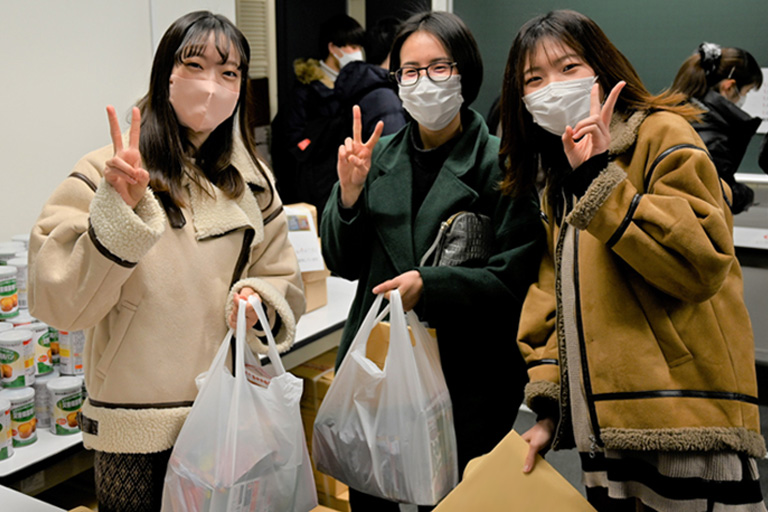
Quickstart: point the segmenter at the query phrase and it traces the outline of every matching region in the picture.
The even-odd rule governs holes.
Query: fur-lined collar
[[[635,143],[640,126],[649,113],[648,111],[636,111],[627,118],[625,120],[622,115],[618,113],[614,113],[609,128],[611,135],[611,141],[609,149],[609,154],[616,155],[623,153]]]
[[[196,184],[188,177],[184,177],[184,184],[188,191],[190,199],[189,203],[192,214],[192,220],[198,240],[222,235],[231,231],[245,227],[250,227],[254,229],[255,235],[253,243],[258,245],[263,239],[264,235],[261,209],[255,196],[249,189],[248,185],[254,185],[262,189],[269,189],[269,185],[262,175],[256,171],[255,166],[239,140],[236,140],[231,163],[241,174],[246,184],[246,189],[240,198],[233,201],[228,199],[220,189],[206,181],[204,189]]]
[[[294,61],[294,70],[297,80],[301,83],[306,85],[316,81],[320,81],[326,86],[332,90],[334,87],[334,83],[323,70],[318,60],[314,59],[298,59]]]

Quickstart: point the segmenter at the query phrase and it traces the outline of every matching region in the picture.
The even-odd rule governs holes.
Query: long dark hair
[[[702,43],[694,54],[687,58],[679,69],[671,87],[672,91],[683,93],[687,96],[701,100],[711,88],[715,88],[724,80],[730,78],[734,79],[739,89],[752,84],[757,88],[761,87],[763,80],[763,76],[760,66],[750,53],[740,48],[727,47],[721,48],[717,45],[710,43]]]
[[[425,31],[433,35],[440,41],[457,65],[458,72],[461,76],[461,88],[464,101],[461,108],[466,108],[477,98],[483,77],[483,63],[477,44],[472,34],[464,22],[457,16],[451,13],[439,11],[429,11],[413,15],[400,25],[400,29],[393,42],[390,57],[390,72],[396,72],[401,65],[400,52],[404,43],[414,32]]]
[[[545,132],[534,123],[523,102],[524,90],[523,72],[526,61],[534,55],[543,39],[550,38],[575,51],[594,71],[603,92],[607,95],[619,81],[624,80],[626,84],[617,100],[615,111],[627,116],[638,110],[663,110],[675,112],[692,121],[701,112],[692,106],[681,105],[685,99],[682,95],[665,92],[655,97],[646,89],[634,68],[625,56],[615,47],[595,22],[582,14],[568,10],[556,10],[530,20],[519,31],[511,47],[504,76],[501,104],[502,141],[499,157],[500,164],[505,173],[501,186],[503,192],[514,196],[528,192],[535,187],[541,161],[546,184],[553,181],[560,166],[548,165],[546,161],[562,162],[564,158],[552,157],[552,153],[563,155],[562,145],[557,137],[547,137]]]
[[[241,57],[239,68],[241,73],[240,94],[235,112],[239,112],[239,130],[244,146],[268,184],[273,195],[272,186],[259,160],[251,131],[247,106],[249,99],[248,74],[250,47],[243,33],[225,17],[203,10],[184,15],[171,25],[160,40],[151,71],[149,91],[138,103],[142,115],[140,149],[145,166],[150,174],[150,186],[154,191],[167,194],[176,206],[184,206],[182,180],[186,168],[191,170],[190,178],[205,190],[204,181],[210,181],[231,198],[241,197],[246,188],[241,174],[231,165],[235,117],[234,113],[214,130],[197,150],[188,139],[185,128],[179,123],[169,100],[169,81],[174,65],[181,63],[184,58],[202,53],[212,32],[217,50],[224,62],[232,50]]]

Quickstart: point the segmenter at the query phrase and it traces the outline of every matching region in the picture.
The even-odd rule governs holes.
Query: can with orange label
[[[19,388],[33,385],[35,376],[33,336],[33,332],[28,329],[19,328],[0,332],[0,371],[2,375],[2,385],[6,388]]]

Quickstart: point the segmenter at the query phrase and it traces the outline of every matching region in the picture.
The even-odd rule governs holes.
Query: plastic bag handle
[[[275,371],[275,376],[281,375],[285,373],[285,369],[278,351],[275,340],[268,322],[268,318],[265,313],[260,300],[253,295],[248,297],[248,301],[260,319],[266,335],[268,343],[268,356]]]

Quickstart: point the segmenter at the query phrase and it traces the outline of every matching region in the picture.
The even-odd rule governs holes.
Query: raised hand
[[[342,204],[346,207],[352,207],[359,197],[371,165],[371,158],[372,152],[380,137],[383,130],[383,121],[378,121],[373,133],[367,142],[362,143],[362,131],[361,114],[359,106],[355,105],[353,109],[353,138],[347,137],[344,144],[339,147],[337,168],[340,183]]]
[[[567,127],[562,137],[564,150],[572,169],[576,168],[593,156],[601,154],[609,149],[611,139],[609,128],[615,105],[620,92],[627,83],[621,80],[614,86],[604,104],[600,105],[600,87],[598,83],[594,84],[591,91],[590,116],[577,123],[575,127]]]
[[[131,208],[135,208],[145,193],[149,180],[149,173],[141,167],[142,163],[139,149],[140,129],[140,110],[133,106],[131,127],[129,133],[129,144],[127,148],[123,148],[123,140],[116,112],[113,106],[108,106],[107,110],[111,135],[114,151],[114,156],[105,162],[104,176],[107,181],[120,195]]]

